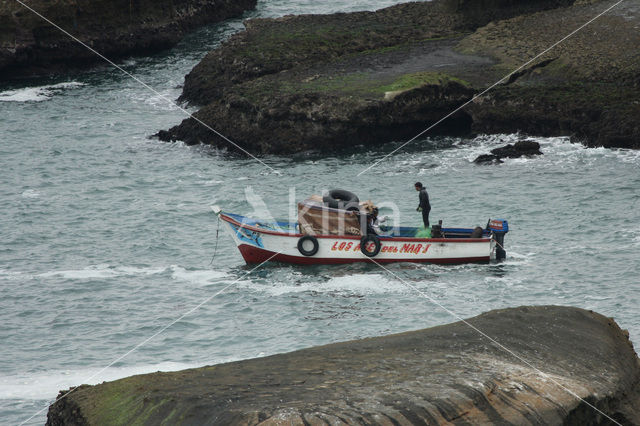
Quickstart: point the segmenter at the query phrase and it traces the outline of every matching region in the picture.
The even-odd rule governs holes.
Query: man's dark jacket
[[[421,207],[423,211],[430,211],[431,209],[431,205],[430,207],[428,192],[427,194],[426,188],[423,187],[419,192],[419,207]]]

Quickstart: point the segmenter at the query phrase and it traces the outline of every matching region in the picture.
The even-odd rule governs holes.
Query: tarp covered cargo
[[[306,235],[362,235],[359,212],[330,208],[324,205],[321,200],[313,197],[302,202],[298,203],[298,220],[300,232]]]

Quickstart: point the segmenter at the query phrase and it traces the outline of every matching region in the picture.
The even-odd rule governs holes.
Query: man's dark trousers
[[[429,217],[430,209],[426,209],[428,210],[422,210],[423,223],[424,223],[425,228],[429,228]]]

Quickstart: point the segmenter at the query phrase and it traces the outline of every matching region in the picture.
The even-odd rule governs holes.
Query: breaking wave
[[[175,371],[197,367],[195,365],[173,362],[164,362],[157,364],[140,366],[120,367],[109,368],[98,377],[88,380],[93,375],[102,368],[88,369],[46,371],[35,373],[4,375],[0,376],[0,400],[39,400],[54,399],[58,391],[82,384],[88,384],[92,385],[106,381],[111,381],[137,374],[144,374],[159,371]]]
[[[35,87],[30,87],[5,91],[0,93],[0,102],[40,102],[48,100],[65,89],[70,89],[85,86],[85,83],[78,82],[72,81],[74,82],[68,82],[51,85]]]

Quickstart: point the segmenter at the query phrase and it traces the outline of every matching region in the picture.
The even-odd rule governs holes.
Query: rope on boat
[[[210,266],[212,265],[215,258],[217,251],[218,243],[219,237],[218,239],[219,234],[220,224],[220,215],[218,215],[217,225],[216,236],[216,240],[214,249],[214,253],[212,257],[211,261],[209,265]]]
[[[496,244],[497,245],[502,249],[506,251],[506,250],[503,245],[501,245],[493,236],[492,239]]]

